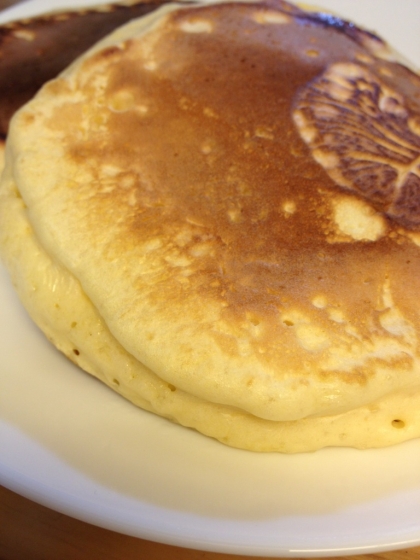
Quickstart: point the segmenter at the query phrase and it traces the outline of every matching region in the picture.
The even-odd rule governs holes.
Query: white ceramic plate
[[[4,270],[0,270],[0,482],[14,491],[71,516],[124,533],[170,544],[222,552],[266,556],[322,556],[369,552],[420,545],[420,440],[381,450],[363,451],[326,449],[316,453],[293,456],[251,453],[232,449],[137,409],[70,363],[51,347],[29,320],[19,304]],[[323,0],[323,5],[381,33],[401,52],[420,67],[420,2],[416,0]],[[64,0],[33,0],[0,15],[4,19],[30,15],[65,4]]]

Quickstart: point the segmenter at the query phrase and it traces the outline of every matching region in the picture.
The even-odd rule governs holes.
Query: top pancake
[[[122,28],[47,86],[13,118],[6,157],[37,237],[52,258],[64,265],[77,279],[117,340],[134,356],[168,383],[208,401],[229,405],[270,420],[290,420],[342,412],[369,403],[398,390],[419,388],[420,378],[418,339],[419,327],[420,250],[418,192],[420,185],[420,77],[390,58],[383,43],[370,34],[304,12],[283,3],[234,3],[185,7],[169,6]]]

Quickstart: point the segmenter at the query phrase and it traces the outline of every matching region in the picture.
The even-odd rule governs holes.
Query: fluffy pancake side
[[[339,167],[342,148],[316,153],[323,138],[322,119],[338,117],[324,99],[362,92],[378,114],[393,122],[392,133],[409,150],[401,155],[403,167],[409,159],[415,184],[416,117],[419,105],[417,76],[398,64],[377,58],[360,42],[314,21],[302,20],[268,4],[237,4],[185,9],[154,20],[147,33],[131,25],[47,87],[15,119],[9,144],[12,176],[26,204],[30,223],[46,252],[81,283],[83,290],[120,344],[162,380],[200,400],[237,409],[268,420],[281,421],[339,413],[373,403],[385,396],[406,391],[416,393],[419,384],[418,311],[413,305],[418,288],[418,250],[414,207],[407,203],[395,206],[395,196],[385,200],[343,185],[338,185],[334,173]],[[398,82],[407,115],[393,113],[371,91],[388,92]],[[314,113],[309,112],[307,100],[321,75],[329,85]],[[362,75],[357,88],[342,85],[355,69]],[[355,123],[369,119],[363,103],[347,130]],[[373,154],[380,180],[383,166],[394,162],[389,152],[385,163]],[[392,194],[406,187],[391,183]],[[169,47],[176,47],[177,57],[168,57]]]
[[[162,380],[125,350],[113,336],[82,289],[79,282],[68,271],[52,260],[37,241],[27,217],[25,205],[7,170],[0,196],[0,238],[3,258],[8,267],[16,290],[30,315],[53,344],[78,366],[96,377],[137,406],[214,438],[227,445],[252,451],[293,453],[314,451],[327,446],[348,446],[362,449],[388,446],[420,436],[420,392],[399,392],[369,405],[335,416],[311,418],[290,422],[276,422],[262,419],[234,408],[204,401],[182,391]]]

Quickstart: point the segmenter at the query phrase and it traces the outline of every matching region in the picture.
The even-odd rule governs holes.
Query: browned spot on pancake
[[[390,217],[405,226],[416,228],[420,227],[420,136],[414,123],[420,118],[420,104],[414,104],[395,88],[402,88],[396,81],[392,88],[385,84],[377,75],[360,64],[348,63],[332,64],[319,76],[299,92],[294,113],[295,121],[303,138],[309,145],[315,158],[327,171],[330,176],[339,186],[362,195]],[[420,77],[417,84],[420,90]]]

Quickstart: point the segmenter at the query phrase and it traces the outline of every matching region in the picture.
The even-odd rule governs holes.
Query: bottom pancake
[[[34,321],[59,350],[84,370],[95,376],[137,406],[202,433],[230,446],[260,452],[278,452],[291,453],[313,451],[328,446],[344,446],[360,448],[384,447],[420,436],[420,391],[396,393],[371,404],[335,416],[311,417],[296,421],[285,422],[265,420],[235,408],[206,401],[191,395],[162,380],[125,350],[114,337],[83,290],[78,280],[58,263],[53,261],[36,238],[26,213],[25,205],[7,168],[3,188],[0,194],[0,243],[4,260],[20,298]]]

